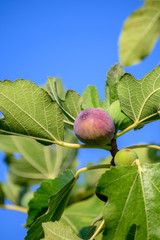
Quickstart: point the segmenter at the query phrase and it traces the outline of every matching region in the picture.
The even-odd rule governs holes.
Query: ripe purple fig
[[[115,126],[113,121],[109,114],[102,110],[97,108],[88,108],[79,113],[79,114],[76,118],[74,124],[74,130],[76,135],[79,140],[85,143],[90,144],[106,145],[106,144],[110,143],[114,135],[115,131]]]

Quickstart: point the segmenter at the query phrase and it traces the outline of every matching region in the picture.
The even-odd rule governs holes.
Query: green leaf
[[[51,222],[43,223],[42,225],[44,230],[45,236],[44,240],[55,240],[53,239],[60,240],[80,240],[80,238],[74,233],[70,227],[66,225],[61,222],[57,222],[57,221],[55,222]]]
[[[13,155],[11,155],[8,161],[9,168],[12,179],[15,183],[26,185],[30,185],[35,184],[42,180],[50,178],[53,178],[58,175],[59,172],[54,172],[56,161],[58,161],[56,158],[56,152],[54,151],[50,148],[39,143],[32,139],[21,137],[14,136],[0,135],[0,149],[6,153],[7,154],[9,153]],[[19,159],[14,158],[14,153],[18,153],[20,154]]]
[[[48,202],[51,195],[55,194],[69,182],[73,177],[73,176],[72,172],[68,171],[67,170],[64,174],[60,174],[57,178],[47,180],[41,183],[40,187],[38,188],[34,194],[34,196],[31,200],[29,204],[29,208],[27,221],[26,226],[29,227],[31,226],[36,219],[47,211],[48,207]],[[38,200],[41,199],[41,201]]]
[[[64,130],[62,113],[56,103],[52,101],[50,97],[43,89],[39,88],[36,84],[26,81],[22,79],[19,79],[14,82],[7,80],[0,82],[0,112],[3,112],[4,118],[0,119],[0,133],[13,134],[23,136],[29,136],[37,140],[48,143],[63,140],[63,130]]]
[[[108,86],[114,85],[114,84],[119,82],[119,80],[124,73],[125,73],[123,67],[120,63],[116,63],[115,65],[110,67],[109,71],[107,73],[107,80],[106,82]]]
[[[6,198],[11,202],[16,205],[19,205],[20,203],[21,198],[23,190],[25,190],[20,186],[18,185],[13,183],[9,177],[8,175],[8,181],[5,183],[1,183],[1,187],[5,197]]]
[[[71,169],[71,170],[75,171],[77,167],[77,162],[78,162],[76,158],[78,151],[76,148],[72,148],[62,147],[58,145],[53,145],[53,149],[55,150],[56,154],[56,162],[54,168],[55,173],[57,173],[57,175],[61,172],[62,172],[67,169]],[[65,131],[64,137],[64,141],[70,143],[78,143],[78,140],[71,132]]]
[[[92,108],[103,108],[103,103],[100,98],[97,90],[96,86],[87,86],[86,90],[85,88],[82,95],[83,100],[82,107],[83,109]]]
[[[74,232],[80,237],[84,239],[87,235],[93,223],[99,218],[103,208],[104,208],[104,203],[94,196],[94,197],[88,199],[84,201],[77,203],[74,204],[68,207],[67,207],[62,216],[61,221],[66,224],[70,225]]]
[[[119,44],[120,48],[120,58],[123,65],[127,66],[140,62],[144,57],[148,56],[159,36],[160,30],[160,2],[158,1],[146,1],[147,3],[143,6],[131,14],[131,15],[126,21],[124,24],[122,33],[121,35]]]
[[[66,125],[72,129],[73,129],[73,124],[76,117],[79,113],[81,110],[82,99],[80,95],[75,91],[71,90],[68,90],[65,94],[65,91],[61,82],[60,79],[53,78],[49,77],[47,81],[46,88],[46,89],[50,94],[52,97],[52,99],[56,101],[59,107],[64,115],[64,122],[68,124]]]
[[[140,166],[140,165],[120,167],[113,167],[102,176],[97,186],[97,192],[106,196],[108,196],[108,203],[107,203],[103,213],[106,222],[106,226],[103,235],[103,240],[112,239],[116,240],[133,239],[135,235],[137,240],[156,239],[160,239],[160,214],[159,216],[160,208],[160,179],[159,175],[160,169],[160,164],[148,164]]]
[[[46,85],[44,89],[48,92],[53,99],[54,100],[58,103],[61,100],[65,100],[65,90],[63,86],[62,82],[60,78],[56,78],[48,77]]]
[[[80,95],[75,91],[71,90],[69,90],[66,92],[65,101],[64,100],[63,104],[65,111],[65,112],[70,113],[67,116],[67,117],[69,120],[71,115],[73,123],[75,119],[80,112],[81,110],[82,99]]]
[[[50,196],[50,199],[48,205],[48,210],[42,215],[36,219],[36,220],[31,226],[27,233],[27,235],[25,238],[26,240],[30,240],[30,239],[34,240],[38,240],[42,238],[44,234],[43,232],[42,223],[50,221],[58,221],[63,213],[63,212],[68,201],[69,196],[72,189],[76,181],[73,174],[69,171],[68,171],[63,175],[65,176],[62,175],[58,178],[61,180],[52,180],[53,184],[52,189],[52,196],[49,192]],[[43,201],[46,201],[46,199],[42,201],[41,210],[42,211],[43,211],[42,204],[43,206]],[[36,211],[36,215],[40,213],[40,209]],[[39,197],[38,200],[38,204],[40,204],[39,201]],[[35,217],[33,210],[32,213]],[[44,191],[42,195],[40,196],[44,195]]]
[[[123,75],[118,85],[118,94],[121,106],[122,109],[127,116],[131,119],[138,124],[142,123],[146,123],[151,121],[160,119],[159,111],[160,105],[160,65],[157,66],[157,67],[150,72],[143,78],[140,80],[136,80],[132,75],[128,74]]]
[[[109,108],[108,111],[109,115],[112,117],[112,121],[113,120],[115,125],[116,131],[125,129],[126,128],[132,124],[133,123],[132,120],[127,117],[122,111],[120,107],[120,103],[118,99],[117,101],[113,102]]]
[[[111,104],[118,100],[117,89],[117,84],[119,81],[122,75],[124,75],[124,71],[122,65],[119,63],[117,63],[109,69],[109,72],[107,72],[107,79],[105,89],[105,97],[104,106],[107,112]]]
[[[77,149],[67,148],[56,145],[53,145],[52,148],[41,144],[32,139],[21,137],[4,135],[0,135],[0,149],[7,154],[7,158],[6,162],[7,162],[9,166],[10,176],[13,182],[17,184],[26,185],[31,185],[36,184],[43,180],[57,177],[59,173],[63,171],[68,168],[75,170],[77,163],[76,157],[77,153]],[[68,142],[73,142],[77,141],[75,136],[72,133],[65,131],[65,139]],[[20,158],[17,159],[13,156],[18,153]]]

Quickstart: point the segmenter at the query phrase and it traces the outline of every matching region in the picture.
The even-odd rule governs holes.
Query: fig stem
[[[20,211],[18,212],[26,213],[26,215],[28,211],[27,208],[15,205],[10,205],[0,204],[0,208],[1,208],[9,210]]]
[[[139,145],[133,145],[125,148],[129,149],[140,148],[151,148],[160,150],[160,146],[156,145],[146,144],[141,144]]]
[[[90,170],[94,170],[104,168],[109,168],[112,166],[109,164],[99,164],[101,165],[97,165],[89,167],[85,167],[80,169],[76,172],[75,177],[77,180],[79,177],[80,173]]]
[[[102,149],[106,150],[111,151],[112,147],[110,146],[104,145],[106,146],[94,145],[80,144],[66,143],[68,142],[58,141],[54,141],[53,143],[64,147],[75,148],[95,148]]]
[[[105,222],[104,218],[100,225],[96,231],[89,240],[93,240],[98,234],[102,228]]]
[[[114,158],[117,152],[119,151],[117,145],[116,139],[113,139],[111,143],[112,148],[111,152],[110,150],[112,156],[111,165],[114,166],[115,166]]]

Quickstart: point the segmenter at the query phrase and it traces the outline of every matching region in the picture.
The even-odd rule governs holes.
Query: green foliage
[[[155,239],[159,239],[160,235],[160,215],[156,213],[160,212],[160,177],[159,179],[160,164],[152,164],[150,165],[144,165],[121,167],[112,167],[112,169],[103,174],[97,186],[97,191],[102,194],[108,196],[108,202],[103,212],[103,215],[107,224],[103,234],[103,239],[115,239],[119,240],[130,239],[129,236],[136,234],[136,240]]]
[[[82,108],[84,109],[91,108],[102,108],[103,110],[103,103],[100,98],[96,86],[88,86],[83,92],[82,96],[83,98]]]
[[[116,129],[117,130],[122,130],[126,128],[132,124],[133,123],[131,119],[126,116],[122,111],[120,105],[120,101],[118,100],[114,102],[113,102],[109,108],[108,111],[109,114],[112,118],[114,122]]]
[[[26,81],[22,79],[19,79],[14,82],[7,80],[0,82],[0,110],[3,114],[4,118],[0,119],[0,133],[9,134],[16,134],[22,136],[29,136],[37,140],[48,143],[53,142],[59,140],[63,140],[63,130],[64,132],[63,119],[62,114],[56,103],[51,101],[51,99],[47,93],[35,84],[29,81]]]
[[[42,215],[38,218],[36,220],[31,226],[29,229],[25,238],[27,240],[33,239],[34,240],[38,240],[43,237],[44,233],[43,232],[42,223],[50,221],[55,221],[59,220],[62,214],[67,203],[72,189],[75,183],[75,179],[73,174],[69,171],[63,174],[65,175],[60,175],[58,181],[54,180],[52,188],[57,190],[53,191],[53,193],[51,196],[50,193],[51,188],[50,187],[45,190],[47,192],[46,195],[47,198],[50,194],[50,198],[48,205],[48,210]],[[37,195],[42,194],[43,186],[34,197],[36,198],[31,202],[31,207],[36,203],[37,199]],[[43,200],[42,203],[40,207],[40,209],[37,209],[36,213],[36,217],[38,213],[42,210],[43,210],[44,205],[46,205],[46,198],[43,203]],[[35,218],[35,214],[34,216],[31,216],[31,219]],[[62,178],[62,183],[61,181]]]
[[[160,2],[156,1],[148,0],[145,5],[144,5],[140,8],[131,14],[131,16],[125,21],[120,39],[119,46],[120,44],[120,58],[123,64],[123,65],[127,66],[140,62],[144,57],[148,56],[159,36],[160,32]]]
[[[10,177],[14,183],[22,185],[29,186],[40,182],[44,180],[57,177],[59,173],[63,171],[68,168],[75,170],[76,164],[76,158],[77,150],[75,149],[67,148],[63,149],[63,147],[59,146],[52,148],[41,144],[32,139],[14,136],[0,135],[0,149],[8,155],[6,161],[9,166],[9,171]],[[68,142],[72,141],[76,141],[74,135],[68,132],[65,132],[65,138]],[[19,155],[19,159],[16,159],[15,155],[17,152]]]
[[[81,111],[81,107],[82,101],[81,97],[76,91],[70,90],[69,90],[65,93],[64,87],[63,86],[61,80],[57,78],[53,78],[49,77],[46,84],[45,88],[50,95],[51,95],[52,99],[56,101],[59,107],[64,115],[64,122],[68,124],[66,125],[72,128],[70,129],[73,129],[73,124],[76,117],[79,113]]]
[[[73,174],[71,172],[67,171],[65,174],[61,174],[56,178],[47,180],[41,183],[40,187],[38,188],[34,194],[34,196],[29,203],[29,208],[27,221],[26,226],[29,227],[33,224],[33,223],[38,217],[46,212],[48,208],[48,202],[51,196],[55,194],[67,184],[73,178]],[[38,200],[41,199],[41,201]]]
[[[125,73],[121,64],[117,63],[109,69],[104,87],[105,95],[104,101],[101,100],[96,86],[87,86],[81,97],[76,91],[70,90],[66,91],[60,79],[48,77],[46,85],[42,87],[20,78],[13,82],[8,80],[0,81],[0,111],[3,115],[0,119],[0,149],[5,155],[4,161],[9,169],[5,183],[0,182],[0,207],[28,213],[27,221],[24,226],[28,229],[26,240],[60,240],[64,239],[73,240],[113,240],[156,240],[160,239],[160,146],[152,144],[129,146],[138,154],[132,155],[134,161],[131,166],[112,166],[118,155],[124,152],[124,149],[118,151],[116,139],[132,129],[140,129],[146,124],[160,119],[160,64],[140,80],[136,80],[131,74]],[[131,15],[125,22],[120,39],[120,59],[125,66],[137,63],[149,54],[159,36],[160,30],[160,0],[145,0],[145,4]],[[103,146],[80,144],[72,131],[75,119],[82,110],[88,108],[98,108],[108,112],[115,124],[116,131],[114,137],[109,145]],[[78,148],[99,148],[110,151],[111,155],[101,160],[99,164],[95,166],[91,163],[76,172]],[[34,186],[39,183],[37,190],[33,193],[31,186]],[[77,180],[82,172],[86,173],[78,183]],[[6,198],[12,205],[5,205]],[[125,155],[121,154],[122,163],[125,159]],[[97,197],[106,198],[105,203]]]
[[[83,239],[87,239],[86,238],[90,231],[94,232],[96,228],[95,224],[100,218],[101,220],[101,213],[104,207],[104,203],[94,196],[94,197],[88,199],[72,205],[67,208],[66,209],[64,212],[62,216],[61,221],[66,224],[69,224],[70,226],[77,235]]]
[[[18,209],[23,212],[28,212],[28,217],[25,225],[28,229],[26,240],[53,239],[85,239],[100,240],[104,239],[131,240],[136,236],[136,240],[160,239],[159,215],[160,209],[160,179],[159,175],[160,167],[160,146],[147,145],[131,146],[137,153],[139,160],[134,161],[134,166],[114,167],[109,164],[117,151],[116,139],[130,130],[140,128],[145,124],[160,119],[160,66],[158,66],[140,80],[136,80],[133,76],[124,72],[122,64],[117,64],[109,69],[105,86],[105,101],[101,102],[96,86],[88,86],[83,92],[83,97],[71,90],[65,91],[60,79],[48,78],[47,84],[42,89],[33,83],[20,79],[13,82],[6,80],[0,82],[0,110],[4,116],[0,120],[0,150],[5,153],[5,162],[9,169],[6,182],[0,184],[0,206],[5,208],[5,198],[14,203],[9,208]],[[109,113],[113,120],[116,128],[116,132],[110,145],[104,147],[95,145],[79,144],[77,139],[71,131],[76,117],[81,110],[86,108],[100,108]],[[71,172],[77,169],[77,148],[101,148],[109,151],[112,155],[105,158],[95,167],[92,163],[77,171],[75,175]],[[80,184],[76,182],[80,173],[88,170]],[[38,189],[33,193],[30,187],[39,183]],[[105,197],[108,201],[104,203],[97,196]],[[50,147],[45,144],[52,144]]]
[[[47,223],[43,223],[42,225],[45,233],[45,237],[44,240],[49,240],[53,239],[62,240],[66,239],[73,240],[80,240],[80,238],[76,236],[76,234],[72,231],[70,227],[66,225],[61,222],[49,222]]]
[[[118,85],[118,94],[121,106],[122,109],[127,116],[139,125],[140,124],[144,124],[151,121],[152,120],[156,120],[160,119],[159,109],[160,105],[160,65],[157,66],[157,67],[150,72],[143,78],[140,80],[136,80],[132,75],[128,74],[123,75]]]

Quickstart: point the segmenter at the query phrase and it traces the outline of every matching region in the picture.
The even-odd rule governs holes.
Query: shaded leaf
[[[50,179],[42,182],[39,188],[34,192],[34,196],[29,203],[29,207],[28,216],[26,224],[27,227],[30,227],[34,222],[37,218],[46,212],[48,208],[48,204],[50,196],[55,194],[69,182],[73,178],[73,174],[70,171],[66,171],[64,174],[60,174],[57,178],[53,179]]]
[[[50,196],[50,199],[48,205],[48,210],[42,215],[38,218],[36,220],[31,226],[27,233],[27,235],[25,238],[26,240],[30,240],[30,239],[34,240],[38,240],[42,238],[44,235],[42,225],[42,223],[50,221],[58,221],[63,213],[65,207],[68,201],[68,199],[70,195],[70,193],[75,183],[76,179],[75,179],[73,174],[69,171],[67,172],[66,173],[66,184],[64,185],[60,183],[58,183],[57,184],[53,186],[53,195]],[[54,188],[58,189],[57,190],[54,194]]]
[[[124,114],[121,109],[119,100],[118,100],[114,102],[113,102],[109,108],[108,111],[109,115],[111,116],[113,121],[115,125],[116,131],[125,129],[126,128],[132,124],[134,122]]]
[[[20,202],[23,190],[25,190],[20,186],[18,185],[13,183],[8,176],[8,181],[5,183],[1,183],[1,187],[4,194],[4,197],[8,199],[8,200],[16,205],[20,205]]]
[[[57,145],[53,145],[52,150],[49,146],[44,146],[34,140],[27,138],[14,136],[0,135],[0,149],[7,154],[7,158],[6,162],[7,162],[9,166],[10,176],[15,184],[16,183],[26,185],[31,185],[36,184],[43,180],[51,178],[55,178],[61,172],[68,168],[75,169],[77,161],[76,162],[77,149],[67,148],[62,147]],[[75,136],[70,133],[65,131],[65,138],[68,142],[77,141]],[[14,156],[18,154],[18,159]]]
[[[108,202],[104,210],[103,215],[106,221],[106,226],[103,235],[103,239],[112,239],[119,240],[130,239],[130,234],[135,234],[137,240],[156,239],[160,239],[160,214],[159,216],[160,208],[160,177],[159,179],[160,164],[154,164],[144,165],[140,166],[139,164],[134,166],[116,167],[112,167],[111,170],[107,171],[102,176],[97,186],[97,191],[102,194],[108,197]]]
[[[45,236],[44,240],[55,240],[53,239],[60,240],[80,240],[80,238],[74,233],[70,227],[66,225],[61,222],[57,222],[57,221],[55,222],[51,222],[43,223],[42,225],[44,230]]]
[[[158,1],[146,1],[147,3],[143,6],[131,14],[131,16],[125,21],[120,39],[119,45],[120,47],[120,58],[123,64],[123,65],[127,66],[140,62],[144,57],[148,56],[159,36],[160,32],[160,2]]]
[[[91,198],[87,200],[76,203],[68,207],[64,212],[61,219],[62,222],[67,224],[70,225],[74,232],[80,237],[84,239],[87,235],[89,231],[92,224],[98,219],[99,219],[101,212],[104,207],[104,203],[94,196],[94,197]]]
[[[48,143],[53,142],[59,140],[63,140],[63,131],[64,127],[62,114],[56,102],[52,102],[50,97],[44,90],[40,88],[35,84],[29,81],[26,81],[22,79],[19,79],[14,82],[7,80],[0,82],[0,110],[5,117],[0,120],[0,133],[12,134],[24,136],[29,136],[34,138],[39,141]]]
[[[127,116],[135,122],[139,123],[137,124],[150,122],[152,120],[156,120],[160,119],[159,111],[160,105],[160,65],[157,66],[157,67],[150,72],[143,78],[140,80],[136,80],[132,75],[128,74],[123,75],[118,85],[118,94],[121,106],[122,109]]]

